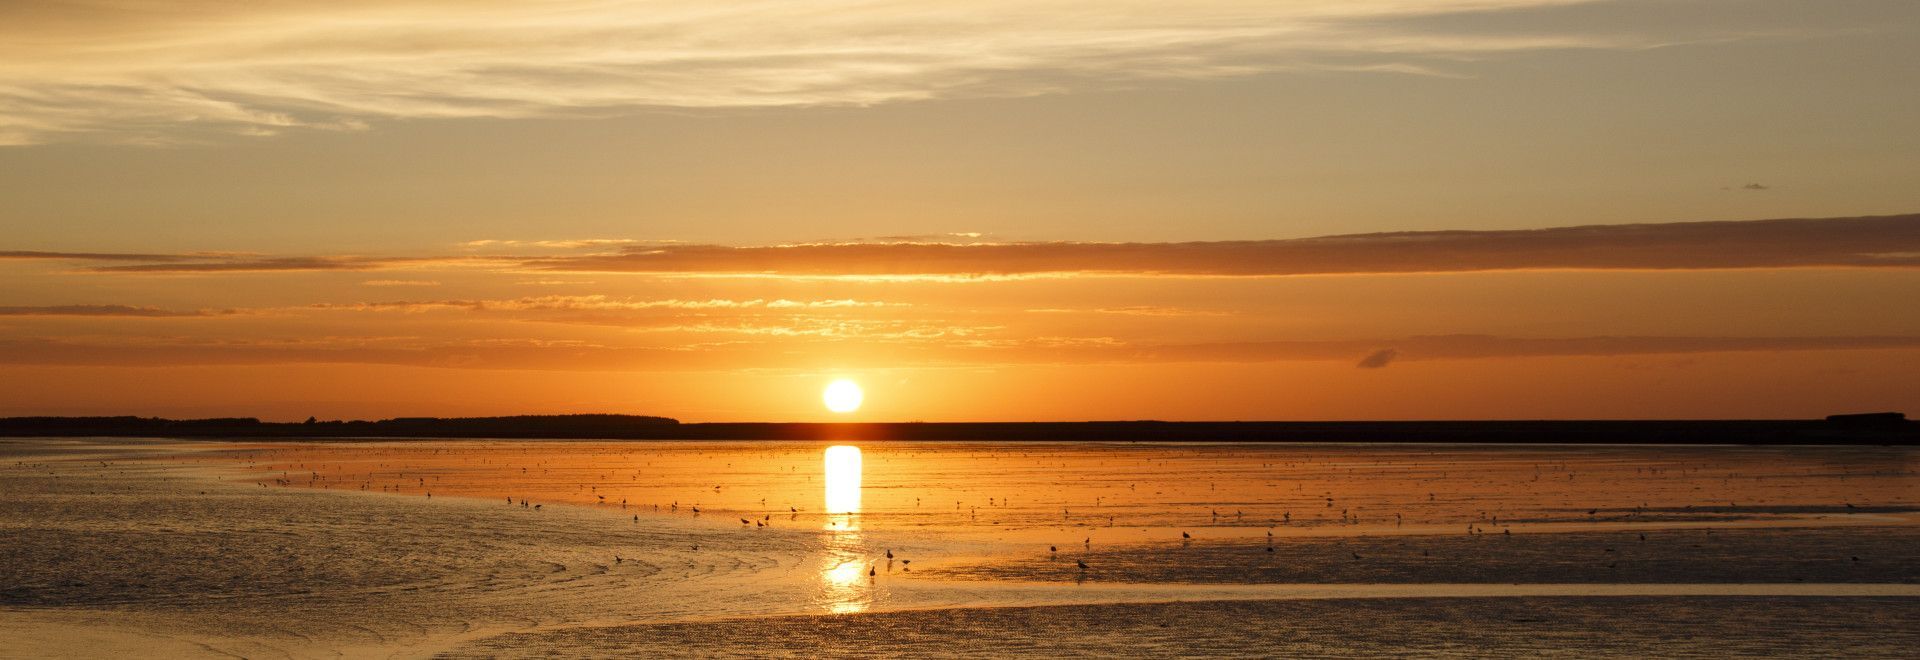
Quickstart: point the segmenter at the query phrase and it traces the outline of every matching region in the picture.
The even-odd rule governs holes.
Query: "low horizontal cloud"
[[[152,307],[119,305],[56,305],[54,306],[0,306],[0,316],[74,316],[97,317],[184,317],[217,315],[225,313],[204,310],[188,311],[176,311]]]
[[[88,267],[85,271],[100,273],[197,273],[323,271],[358,271],[379,269],[420,261],[414,259],[345,257],[278,257],[257,259],[226,259],[186,263],[173,258],[164,263],[150,263]]]
[[[616,252],[567,256],[451,255],[389,256],[288,256],[58,252],[0,252],[0,258],[112,262],[79,267],[78,273],[139,275],[466,269],[529,273],[630,273],[662,276],[834,278],[961,282],[1088,275],[1229,277],[1462,272],[1517,270],[1675,270],[1825,267],[1850,268],[1920,268],[1920,214],[1860,217],[1576,226],[1521,230],[1465,230],[1376,233],[1273,240],[1155,243],[1051,242],[986,243],[814,243],[768,246],[665,244],[626,245]],[[561,284],[568,280],[533,280],[538,283]]]
[[[313,304],[310,308],[334,310],[419,312],[441,309],[457,309],[477,311],[628,311],[658,309],[687,310],[705,310],[758,309],[781,310],[889,307],[905,307],[906,303],[844,299],[830,299],[803,301],[783,299],[716,299],[694,300],[671,299],[639,300],[598,295],[558,295],[503,299],[485,299],[327,303]]]
[[[632,249],[623,254],[529,260],[523,268],[570,272],[715,273],[822,276],[1008,275],[1070,273],[1212,276],[1263,276],[1557,269],[1719,269],[1805,267],[1920,267],[1920,214],[1870,217],[1580,226],[1529,230],[1396,232],[1282,240],[1166,243],[1110,243],[1064,242],[975,244],[865,243],[746,247],[702,245],[660,246]]]
[[[523,370],[719,370],[881,366],[975,366],[999,364],[1110,364],[1352,360],[1373,356],[1384,342],[1396,346],[1393,361],[1616,356],[1750,352],[1869,350],[1920,350],[1920,336],[1672,337],[1637,336],[1552,338],[1521,338],[1479,335],[1426,336],[1392,340],[1239,342],[1166,345],[1134,345],[1104,337],[1045,337],[1016,340],[980,340],[967,334],[902,332],[885,342],[863,335],[847,340],[832,333],[752,331],[744,326],[712,330],[765,337],[756,341],[736,341],[678,347],[601,345],[587,342],[501,339],[458,342],[424,342],[407,338],[328,338],[292,341],[217,342],[178,342],[142,340],[115,343],[36,338],[0,340],[0,365],[147,366],[298,364],[354,364]]]
[[[0,260],[71,260],[94,261],[127,261],[156,262],[189,260],[196,257],[190,255],[137,253],[36,251],[13,250],[0,252]]]
[[[371,257],[361,256],[288,256],[274,257],[244,256],[229,257],[194,255],[160,255],[166,257],[150,263],[119,264],[83,267],[80,272],[103,274],[178,274],[183,275],[200,274],[298,272],[351,272],[399,269],[423,269],[465,267],[511,266],[526,259],[522,257],[438,256]],[[73,260],[89,260],[84,257],[66,257]]]

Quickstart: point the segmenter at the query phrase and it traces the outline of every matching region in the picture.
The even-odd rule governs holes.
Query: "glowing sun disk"
[[[831,411],[837,413],[849,413],[855,411],[861,406],[865,395],[859,385],[850,380],[840,379],[830,383],[823,392],[822,397],[824,405]]]

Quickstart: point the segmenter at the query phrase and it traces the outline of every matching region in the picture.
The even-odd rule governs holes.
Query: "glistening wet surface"
[[[791,617],[706,623],[623,626],[506,634],[454,649],[447,657],[543,657],[554,653],[604,656],[721,655],[747,648],[768,656],[863,658],[904,657],[1501,657],[1726,657],[1795,656],[1900,657],[1920,641],[1920,609],[1914,599],[1853,598],[1496,598],[1406,598],[1320,601],[1276,600],[932,610],[830,617]]]
[[[1827,617],[1778,650],[1875,655],[1911,642],[1920,593],[1915,450],[1892,448],[1762,448],[1043,445],[977,443],[868,445],[830,460],[825,444],[495,442],[236,444],[162,441],[0,440],[0,552],[0,655],[95,655],[120,649],[262,656],[670,652],[666,654],[964,652],[1346,654],[1445,652],[1442,632],[1498,623],[1487,649],[1631,652],[1672,636],[1655,629],[1672,621]],[[1769,649],[1758,629],[1717,623],[1695,629],[1685,649]],[[1310,639],[1210,629],[1245,619],[1281,631],[1304,615],[1378,624],[1324,629]],[[1625,621],[1665,617],[1615,648],[1602,639]],[[1501,613],[1532,609],[1566,614],[1533,622]],[[786,647],[745,644],[751,631],[791,641]],[[1428,631],[1387,640],[1379,626]],[[1405,605],[1442,597],[1440,610]]]

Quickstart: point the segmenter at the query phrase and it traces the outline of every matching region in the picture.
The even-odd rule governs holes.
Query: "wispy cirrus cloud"
[[[187,142],[205,134],[270,135],[291,129],[360,130],[388,118],[502,118],[607,116],[645,108],[751,108],[875,104],[945,98],[1020,96],[1132,86],[1159,80],[1220,78],[1280,71],[1359,71],[1451,75],[1461,61],[1513,53],[1568,49],[1644,49],[1674,44],[1751,38],[1761,31],[1696,25],[1688,29],[1575,28],[1561,21],[1529,29],[1465,29],[1448,23],[1411,20],[1438,15],[1472,15],[1586,4],[1594,0],[1330,0],[1283,2],[1204,0],[1120,8],[1092,0],[987,0],[959,5],[858,0],[741,2],[558,0],[534,3],[487,0],[300,1],[269,3],[121,0],[116,2],[18,3],[0,10],[0,144],[29,144],[77,138],[152,144]]]

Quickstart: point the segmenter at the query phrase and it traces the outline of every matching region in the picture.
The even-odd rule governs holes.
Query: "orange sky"
[[[1920,9],[1908,2],[1713,4],[1538,0],[1198,2],[1130,8],[1071,1],[977,3],[962,12],[925,3],[508,3],[377,2],[8,4],[0,13],[0,414],[346,417],[618,411],[699,420],[826,420],[817,393],[836,376],[863,383],[869,420],[1801,417],[1884,408],[1919,413],[1920,251],[1920,91],[1907,64],[1920,56]]]

